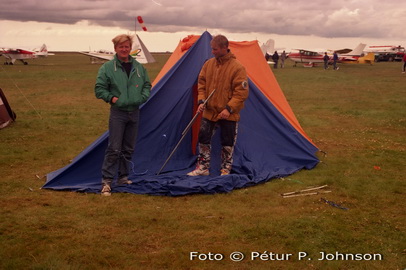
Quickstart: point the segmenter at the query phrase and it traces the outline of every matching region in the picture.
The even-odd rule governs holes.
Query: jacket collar
[[[121,63],[124,63],[122,61],[118,59],[117,54],[114,55],[114,59],[118,64],[119,62],[121,66]],[[130,55],[129,56],[129,62],[132,63],[134,62],[134,58]]]
[[[234,54],[229,50],[228,49],[228,53],[223,56],[222,56],[218,58],[216,58],[216,60],[217,64],[221,65],[227,62],[231,59],[234,58],[234,59],[236,58]]]

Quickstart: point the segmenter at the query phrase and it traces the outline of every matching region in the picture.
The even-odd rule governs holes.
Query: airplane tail
[[[360,43],[359,45],[350,52],[346,54],[342,54],[345,55],[358,56],[362,55],[364,48],[365,50],[366,44]]]
[[[39,50],[40,51],[38,51],[34,54],[39,57],[46,57],[50,55],[54,55],[55,54],[51,53],[48,52],[46,44],[43,44]]]
[[[47,47],[45,44],[43,44],[40,49],[40,52],[47,53],[48,52]]]
[[[268,39],[266,43],[261,46],[261,49],[264,55],[267,53],[271,55],[274,53],[275,48],[274,44],[275,46],[275,41],[272,39]]]

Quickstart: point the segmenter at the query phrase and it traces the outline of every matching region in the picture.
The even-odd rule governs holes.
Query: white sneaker
[[[111,187],[109,185],[105,184],[102,189],[101,191],[101,195],[104,196],[111,196]]]
[[[188,173],[186,174],[189,176],[207,176],[211,173],[209,173],[209,169],[203,169],[199,167],[195,169],[195,170]]]

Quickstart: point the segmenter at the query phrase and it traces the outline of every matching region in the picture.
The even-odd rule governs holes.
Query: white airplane
[[[140,36],[136,35],[136,38],[133,43],[133,47],[131,53],[129,54],[139,62],[143,64],[156,62],[156,61],[139,37]],[[91,62],[94,63],[99,63],[103,61],[108,61],[113,59],[115,54],[114,52],[103,50],[98,50],[100,51],[90,52],[79,52],[86,55],[87,55],[91,57]]]
[[[298,63],[303,63],[308,65],[312,65],[315,63],[324,63],[323,57],[324,59],[324,52],[327,52],[331,62],[333,58],[332,53],[337,52],[338,58],[338,62],[344,62],[357,61],[360,56],[362,56],[364,48],[366,47],[366,44],[360,43],[357,47],[352,50],[350,49],[326,50],[323,52],[319,52],[301,49],[296,49],[297,52],[293,52],[289,53],[288,57],[297,64]]]
[[[17,59],[18,60],[21,61],[25,66],[29,63],[23,60],[32,59],[34,59],[40,57],[46,57],[49,55],[55,55],[53,54],[48,52],[47,48],[45,44],[43,44],[40,49],[41,50],[29,50],[17,48],[16,49],[12,48],[1,48],[0,52],[0,56],[4,56],[6,59],[5,65],[13,65]]]

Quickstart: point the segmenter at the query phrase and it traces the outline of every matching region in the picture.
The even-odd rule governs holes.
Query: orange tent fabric
[[[178,45],[157,76],[152,84],[152,86],[156,85],[156,84],[176,63],[187,51],[200,37],[200,35],[190,35],[180,41],[179,41]]]

